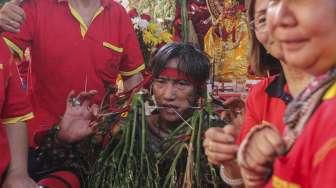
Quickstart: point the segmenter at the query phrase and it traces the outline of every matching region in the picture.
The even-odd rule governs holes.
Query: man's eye
[[[258,24],[264,24],[266,22],[266,18],[264,15],[263,17],[259,17],[257,21]]]
[[[164,79],[159,78],[154,80],[156,81],[154,82],[161,83],[165,83],[167,81]]]
[[[190,85],[190,82],[186,81],[178,81],[178,84],[183,86],[187,86]]]
[[[275,5],[281,1],[282,0],[269,0],[268,2],[268,6],[271,7]]]

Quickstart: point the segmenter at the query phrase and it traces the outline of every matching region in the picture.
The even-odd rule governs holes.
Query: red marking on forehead
[[[193,80],[182,71],[178,69],[174,68],[167,68],[163,69],[160,73],[159,76],[162,76],[170,78],[177,80],[186,80],[192,82],[193,82]]]

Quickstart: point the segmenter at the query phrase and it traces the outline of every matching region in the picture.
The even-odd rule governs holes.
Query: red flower
[[[138,13],[136,9],[134,8],[133,8],[128,11],[128,15],[132,18],[139,16],[138,15]]]

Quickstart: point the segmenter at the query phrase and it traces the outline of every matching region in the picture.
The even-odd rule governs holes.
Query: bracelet
[[[220,176],[222,180],[226,183],[231,186],[239,186],[243,184],[243,179],[241,178],[233,179],[229,177],[225,174],[225,169],[223,165],[220,165]]]

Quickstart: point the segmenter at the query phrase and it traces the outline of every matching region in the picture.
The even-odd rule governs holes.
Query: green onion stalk
[[[145,113],[145,101],[151,99],[145,92],[139,92],[132,97],[131,109],[121,126],[121,131],[111,139],[109,143],[101,153],[90,174],[88,182],[88,187],[92,188],[127,187],[144,187],[152,188],[161,187],[165,188],[178,187],[223,187],[224,185],[220,179],[217,168],[208,163],[202,145],[202,136],[207,128],[212,127],[212,122],[210,118],[211,109],[208,104],[193,112],[192,116],[184,122],[171,130],[159,140],[155,140]]]

